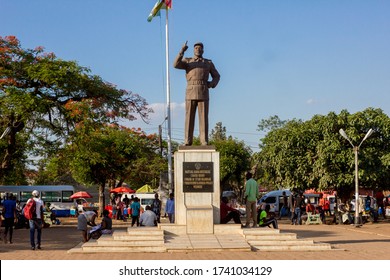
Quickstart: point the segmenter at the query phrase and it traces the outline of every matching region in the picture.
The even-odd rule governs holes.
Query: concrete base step
[[[127,230],[127,232],[129,235],[144,236],[159,235],[164,234],[164,231],[161,229],[157,227],[128,227]]]
[[[314,241],[312,240],[300,239],[297,239],[293,240],[252,240],[248,241],[249,244],[253,246],[260,246],[279,245],[277,246],[286,245],[290,246],[293,245],[313,245],[314,243]]]
[[[244,237],[240,234],[235,234],[231,235],[178,235],[180,236],[172,235],[165,235],[165,245],[168,252],[210,251],[251,251],[251,246],[245,241]]]
[[[332,248],[330,244],[316,243],[315,244],[307,245],[257,245],[252,247],[255,249],[261,251],[321,251],[332,250]]]
[[[258,227],[254,228],[243,228],[242,231],[244,235],[272,235],[280,233],[280,231],[279,229],[275,229],[264,227]]]
[[[251,234],[245,235],[245,237],[247,241],[256,240],[296,240],[297,236],[295,233],[278,233],[276,234],[268,234],[264,235],[260,234],[260,235]]]
[[[126,245],[124,244],[118,245],[106,244],[102,244],[96,241],[90,241],[84,244],[83,243],[82,250],[84,252],[117,252],[165,252],[167,251],[164,245],[156,246],[151,245],[147,246]]]
[[[143,246],[147,247],[152,246],[163,246],[164,244],[164,240],[116,240],[112,239],[102,240],[99,239],[97,242],[99,246],[128,246],[126,247],[133,246]]]
[[[111,237],[115,240],[124,240],[122,241],[129,240],[133,241],[136,240],[144,240],[146,239],[152,241],[160,240],[164,240],[164,235],[163,231],[159,230],[161,231],[152,231],[148,232],[138,231],[130,231],[132,232],[126,231],[115,231]]]
[[[88,253],[99,252],[185,252],[208,251],[257,251],[319,251],[332,250],[331,244],[316,243],[312,240],[304,239],[297,239],[296,233],[282,233],[278,230],[269,228],[245,228],[241,229],[240,225],[216,225],[214,234],[186,234],[183,226],[171,225],[169,224],[165,227],[130,227],[125,230],[115,230],[112,235],[103,235],[97,240],[92,240],[69,251],[76,252]]]
[[[115,230],[112,235],[102,235],[99,239],[90,241],[82,245],[82,251],[85,252],[166,252],[166,248],[164,244],[164,231],[156,227],[130,227],[125,230]]]
[[[253,250],[268,251],[311,251],[332,250],[331,244],[320,243],[316,243],[312,240],[304,239],[297,239],[297,235],[294,233],[281,233],[280,230],[275,229],[263,228],[255,228],[251,229],[243,229],[243,234],[247,242],[251,245]]]

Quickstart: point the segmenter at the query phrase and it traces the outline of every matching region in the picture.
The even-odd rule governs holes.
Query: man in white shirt
[[[156,214],[152,211],[151,212],[151,208],[148,204],[145,209],[145,212],[141,214],[140,219],[140,225],[150,227],[157,226],[157,218]]]
[[[43,208],[44,204],[42,200],[40,199],[40,195],[39,191],[35,190],[32,193],[32,198],[35,202],[36,208],[36,218],[29,220],[30,232],[30,237],[31,249],[34,250],[36,249],[34,248],[41,249],[41,236],[43,224]],[[37,243],[35,243],[35,230],[37,230]]]

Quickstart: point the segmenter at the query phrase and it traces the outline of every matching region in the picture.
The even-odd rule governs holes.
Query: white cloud
[[[312,105],[313,104],[317,103],[317,101],[315,99],[311,98],[312,99],[308,99],[306,102],[306,104]]]
[[[162,124],[163,130],[163,135],[167,128],[167,122],[166,118],[167,114],[167,104],[163,103],[154,103],[149,105],[150,108],[153,109],[153,113],[150,113],[149,118],[149,123],[147,124],[139,118],[136,120],[131,122],[127,121],[122,122],[123,125],[130,127],[140,128],[148,134],[158,133],[158,126]],[[170,103],[171,119],[171,128],[176,131],[171,132],[173,134],[177,133],[180,135],[173,135],[179,142],[183,135],[184,128],[185,103]]]

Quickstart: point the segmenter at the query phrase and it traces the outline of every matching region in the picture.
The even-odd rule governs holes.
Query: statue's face
[[[197,57],[202,57],[203,53],[203,49],[202,46],[198,45],[197,44],[194,48],[194,55]]]

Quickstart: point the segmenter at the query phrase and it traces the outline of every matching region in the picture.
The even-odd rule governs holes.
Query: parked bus
[[[74,206],[74,201],[70,197],[75,191],[74,187],[70,185],[51,185],[15,186],[9,185],[11,186],[0,186],[0,192],[2,202],[6,195],[12,193],[16,198],[23,206],[27,201],[28,199],[32,197],[32,191],[36,190],[40,192],[40,196],[44,203],[50,203],[50,206],[58,217],[63,216],[69,216],[69,211],[72,206]]]

